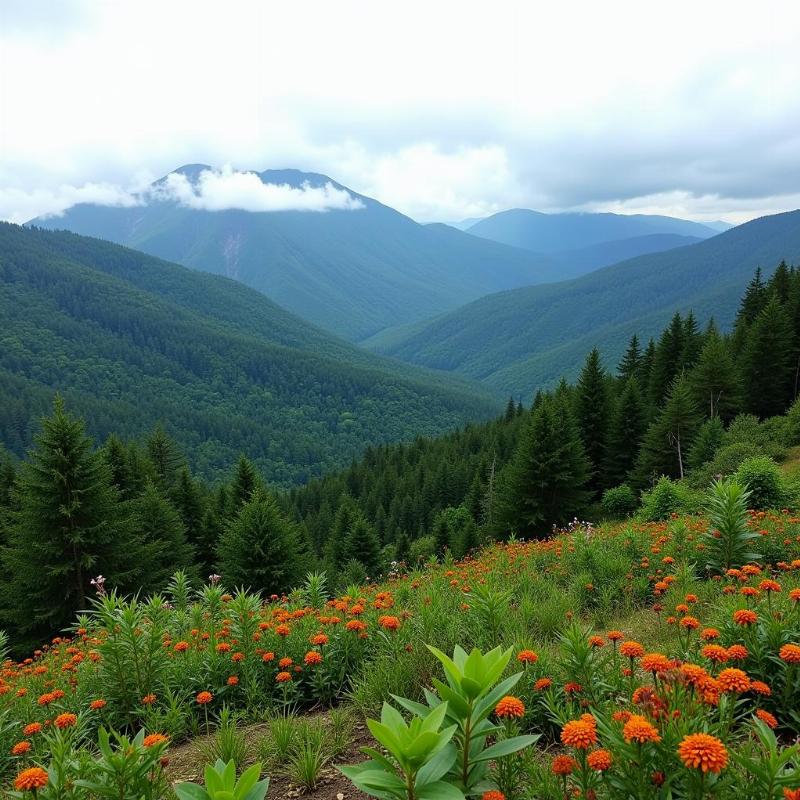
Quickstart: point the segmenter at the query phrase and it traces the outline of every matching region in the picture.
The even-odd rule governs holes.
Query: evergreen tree
[[[684,324],[679,313],[675,313],[669,326],[663,332],[655,349],[654,358],[649,379],[648,393],[650,402],[655,406],[660,405],[681,368],[684,345]]]
[[[792,357],[793,343],[791,323],[786,309],[773,296],[749,328],[740,359],[742,382],[745,398],[745,410],[764,418],[784,413],[791,403],[794,380]]]
[[[505,421],[508,422],[512,420],[516,414],[516,405],[515,401],[513,397],[509,397],[504,416]]]
[[[187,540],[185,527],[180,514],[153,483],[148,483],[140,496],[131,502],[132,524],[135,533],[134,550],[136,554],[137,584],[142,591],[149,592],[163,589],[174,572],[179,569],[193,571],[194,559],[194,550]]]
[[[213,572],[216,562],[216,556],[224,528],[223,522],[215,508],[209,507],[205,512],[202,519],[197,539],[194,543],[197,563],[202,576],[208,576]]]
[[[707,462],[712,460],[717,450],[721,445],[725,431],[724,426],[719,416],[715,416],[702,423],[687,456],[687,463],[690,469],[697,469]]]
[[[659,475],[683,478],[686,464],[686,456],[699,426],[700,416],[685,376],[680,375],[674,380],[664,405],[654,421],[649,427],[645,435],[637,464],[637,477],[642,482]]]
[[[654,339],[650,338],[646,349],[642,357],[640,372],[640,386],[643,392],[649,387],[656,355],[656,345]]]
[[[409,563],[410,555],[411,541],[407,534],[401,533],[397,538],[395,545],[395,558],[397,562],[407,564]]]
[[[184,459],[175,441],[171,439],[161,425],[157,425],[146,441],[146,447],[147,455],[155,471],[156,479],[160,488],[166,492],[172,487],[177,476],[178,470],[184,465]]]
[[[644,404],[638,382],[635,378],[629,378],[625,383],[610,421],[606,465],[606,484],[611,487],[624,482],[635,464],[640,444],[646,428],[646,420]]]
[[[259,476],[254,466],[245,455],[241,454],[237,463],[235,473],[228,493],[229,505],[228,511],[231,516],[235,516],[245,503],[249,502],[256,490],[262,488]]]
[[[498,511],[497,530],[502,534],[516,532],[522,535],[543,537],[548,534],[550,525],[564,523],[581,511],[589,496],[585,486],[588,480],[590,467],[571,410],[564,393],[546,396],[532,414],[522,432],[514,455],[504,474]]]
[[[286,593],[299,583],[307,566],[302,554],[302,545],[298,530],[283,514],[274,498],[259,490],[245,503],[240,512],[227,526],[221,538],[219,548],[219,566],[225,585],[229,587],[245,587],[268,595]]]
[[[576,391],[577,418],[584,449],[593,471],[592,486],[600,489],[604,484],[601,468],[605,459],[609,420],[609,402],[606,384],[606,376],[600,362],[600,355],[598,349],[594,347],[587,357],[585,364],[579,376]]]
[[[137,556],[130,549],[126,533],[119,524],[118,494],[111,485],[108,469],[100,454],[92,451],[91,443],[85,434],[83,422],[69,415],[61,398],[57,396],[52,415],[44,419],[28,461],[23,464],[17,482],[16,496],[18,507],[13,516],[8,545],[2,555],[3,571],[3,618],[16,629],[17,634],[36,644],[72,622],[76,611],[87,609],[91,578],[101,572],[106,576],[110,586],[128,587],[131,575],[129,562]]]
[[[447,517],[444,513],[440,512],[435,518],[433,526],[433,536],[435,544],[435,548],[437,555],[443,555],[447,550],[452,550],[450,526]]]
[[[348,557],[347,552],[347,544],[350,533],[360,515],[359,510],[354,500],[348,495],[342,495],[340,501],[331,530],[325,544],[324,557],[327,570],[334,576],[338,575],[343,569]]]
[[[383,573],[383,562],[381,546],[376,532],[360,513],[349,531],[345,546],[345,561],[355,560],[361,563],[367,576],[371,581],[376,579]]]
[[[629,342],[628,347],[623,357],[618,366],[618,376],[624,383],[631,378],[641,379],[641,372],[643,364],[643,355],[640,348],[638,336],[634,333]]]
[[[193,545],[197,553],[200,554],[200,548],[205,546],[202,533],[202,523],[204,515],[204,507],[199,488],[188,469],[184,467],[180,472],[175,486],[171,494],[172,503],[179,513],[189,542]],[[201,555],[204,562],[213,556],[210,552]]]
[[[700,332],[694,314],[690,311],[683,323],[683,343],[680,360],[680,368],[687,369],[691,367],[697,362],[704,343],[703,335]]]
[[[696,365],[689,374],[689,385],[698,408],[705,411],[710,419],[719,415],[726,421],[732,419],[741,408],[742,397],[739,377],[727,343],[722,339],[714,328],[710,330]]]
[[[102,456],[109,470],[110,482],[117,490],[121,499],[126,500],[133,496],[135,492],[135,488],[129,462],[128,450],[118,436],[111,434],[107,439],[101,451]]]

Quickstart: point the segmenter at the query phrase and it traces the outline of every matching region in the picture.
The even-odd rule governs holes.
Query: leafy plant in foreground
[[[713,572],[719,574],[760,558],[759,554],[748,550],[752,541],[760,536],[748,527],[747,504],[750,494],[746,488],[733,479],[713,481],[708,494],[706,504],[711,528],[706,538],[708,558],[707,567]]]
[[[261,764],[257,763],[248,768],[237,780],[236,775],[236,763],[232,760],[226,763],[219,760],[213,765],[206,765],[204,773],[205,787],[188,781],[177,785],[173,788],[179,800],[264,800],[269,786],[269,778],[258,781],[261,770]]]

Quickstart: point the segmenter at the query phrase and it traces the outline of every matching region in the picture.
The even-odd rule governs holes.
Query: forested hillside
[[[633,333],[645,338],[657,335],[677,309],[685,314],[692,309],[699,320],[714,317],[722,331],[730,328],[735,316],[738,300],[755,267],[762,266],[767,274],[782,258],[797,259],[800,254],[800,210],[761,218],[690,246],[635,258],[566,282],[518,289],[489,296],[428,322],[380,334],[367,343],[374,349],[417,364],[453,371],[481,380],[504,393],[525,398],[538,386],[554,386],[561,376],[576,377],[586,352],[596,345],[611,361],[619,358]]]
[[[346,210],[257,212],[234,209],[211,211],[188,207],[172,200],[143,197],[143,205],[125,208],[78,204],[62,216],[35,220],[36,225],[107,239],[189,267],[234,278],[258,290],[301,317],[352,340],[359,340],[387,326],[422,319],[498,290],[560,279],[561,267],[545,257],[467,234],[443,225],[424,226],[374,200],[347,189],[326,176],[290,170],[268,170],[258,175],[264,183],[286,184],[295,188],[331,186],[357,200],[361,207]],[[176,170],[194,180],[208,166],[192,165]]]
[[[346,463],[370,444],[439,433],[472,419],[484,417],[497,407],[488,395],[449,378],[377,358],[307,324],[254,291],[228,279],[193,271],[111,244],[66,233],[56,233],[1,224],[0,229],[0,387],[0,441],[19,456],[29,447],[39,417],[49,410],[56,390],[86,419],[90,433],[101,441],[112,431],[126,437],[141,437],[160,421],[186,452],[195,471],[209,479],[219,475],[245,451],[272,484],[290,485]]]

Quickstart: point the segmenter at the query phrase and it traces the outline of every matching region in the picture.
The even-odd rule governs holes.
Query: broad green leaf
[[[524,735],[502,740],[485,749],[475,760],[483,761],[497,759],[509,755],[534,744],[540,737],[539,735]]]

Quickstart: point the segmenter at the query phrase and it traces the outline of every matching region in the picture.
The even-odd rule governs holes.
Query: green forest
[[[800,486],[778,465],[800,441],[800,403],[796,403],[800,358],[800,271],[781,262],[767,282],[757,270],[741,300],[733,331],[721,334],[714,323],[676,314],[657,340],[641,343],[634,335],[621,362],[609,371],[596,348],[589,353],[575,385],[562,381],[553,392],[538,392],[527,407],[511,399],[503,416],[437,438],[419,437],[414,442],[371,447],[347,468],[287,491],[243,454],[231,462],[223,480],[207,481],[189,467],[188,451],[159,425],[143,437],[130,437],[125,430],[109,435],[97,447],[88,436],[83,412],[59,396],[41,423],[33,447],[21,461],[7,451],[0,459],[0,537],[5,580],[0,598],[2,622],[24,646],[66,626],[76,611],[86,608],[87,579],[101,572],[109,588],[148,592],[161,589],[178,567],[203,576],[218,572],[229,585],[247,585],[271,595],[289,591],[309,570],[324,570],[340,588],[390,573],[399,562],[416,563],[448,552],[461,557],[488,540],[512,535],[539,538],[583,515],[593,520],[636,514],[645,519],[662,519],[676,512],[697,510],[703,491],[714,476],[736,474],[751,487],[754,507],[779,507],[795,498]]]

